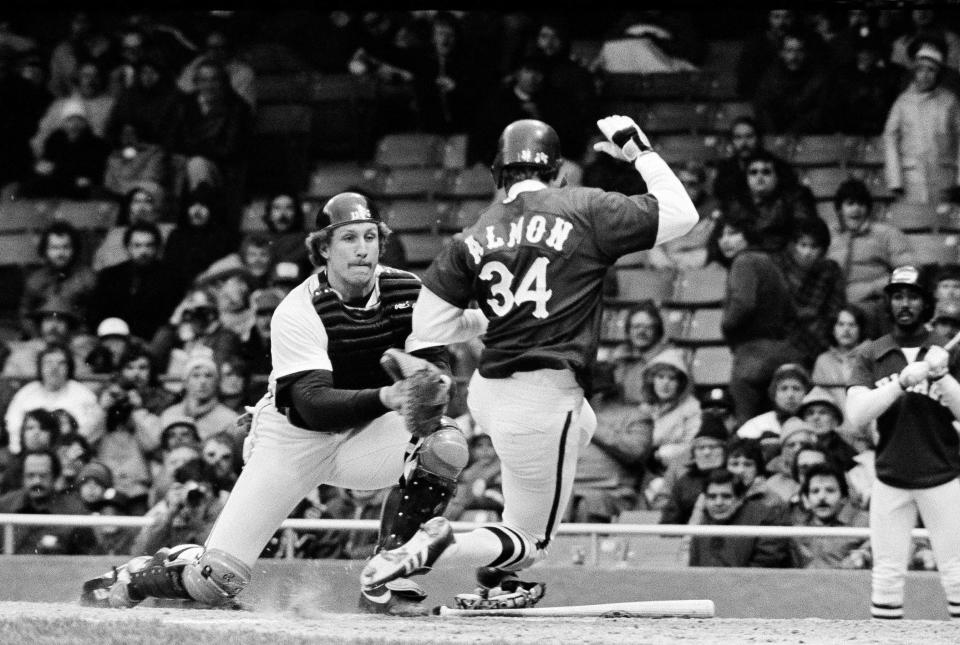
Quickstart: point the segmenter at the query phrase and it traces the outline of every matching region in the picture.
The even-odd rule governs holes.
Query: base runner
[[[635,166],[650,190],[647,194],[631,196],[597,189],[557,185],[560,143],[554,128],[536,119],[516,121],[503,130],[492,171],[498,186],[506,189],[506,199],[489,207],[463,237],[442,251],[427,271],[414,314],[414,334],[435,343],[461,342],[482,333],[485,345],[478,370],[469,384],[468,405],[476,421],[490,436],[501,462],[504,503],[503,521],[455,537],[446,518],[432,518],[405,546],[377,554],[361,574],[362,587],[369,588],[437,566],[477,566],[478,590],[456,598],[462,608],[522,607],[534,604],[543,596],[543,584],[520,581],[516,574],[544,555],[570,497],[579,449],[589,441],[597,420],[583,398],[599,341],[603,277],[621,255],[673,240],[691,230],[699,216],[680,181],[650,145],[646,136],[628,116],[610,116],[597,122],[607,141],[596,144],[596,149]],[[472,300],[479,302],[480,312],[468,309]]]

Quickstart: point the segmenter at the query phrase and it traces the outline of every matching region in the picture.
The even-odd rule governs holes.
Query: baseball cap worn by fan
[[[129,337],[130,333],[130,329],[126,322],[119,318],[115,317],[110,317],[103,320],[97,327],[97,335],[99,338],[116,337]]]
[[[378,222],[379,218],[373,212],[366,197],[358,193],[352,192],[344,192],[333,197],[326,203],[316,219],[316,230],[330,229],[349,224],[361,222]]]
[[[927,291],[920,278],[920,273],[918,269],[911,265],[904,265],[894,269],[888,283],[884,288],[885,293],[889,295],[897,288],[901,286],[908,286],[914,288],[926,298],[930,297]]]
[[[924,43],[918,49],[914,56],[915,61],[925,60],[935,63],[938,67],[942,67],[944,63],[944,57],[942,52],[932,44]]]
[[[726,427],[721,419],[715,415],[709,414],[702,416],[701,427],[692,442],[694,446],[700,443],[704,443],[704,440],[711,441],[717,441],[721,443],[726,443],[729,437]]]
[[[209,350],[201,351],[207,348],[196,348],[188,357],[183,372],[185,379],[195,369],[201,367],[205,367],[211,370],[216,374],[220,374],[218,368],[213,356],[213,352]]]

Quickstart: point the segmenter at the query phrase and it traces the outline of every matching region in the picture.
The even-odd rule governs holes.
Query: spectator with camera
[[[142,399],[132,383],[119,379],[107,385],[101,394],[100,400],[105,412],[105,431],[98,443],[96,451],[97,459],[110,468],[115,480],[115,488],[129,498],[131,507],[139,507],[145,510],[150,481],[150,471],[146,455],[155,447],[158,433],[156,417],[142,409]],[[134,418],[134,403],[139,404],[137,419]]]
[[[120,318],[111,317],[101,321],[97,328],[97,343],[93,350],[86,356],[86,363],[93,374],[111,374],[119,370],[121,359],[134,341],[131,336],[129,326]]]
[[[208,466],[213,483],[219,491],[231,491],[241,469],[241,461],[238,447],[231,434],[224,432],[220,432],[209,437],[204,441],[201,449],[203,462]]]
[[[78,478],[77,494],[89,511],[93,512],[93,507],[103,500],[107,491],[113,488],[113,473],[107,465],[98,461],[90,461],[80,471]]]
[[[41,235],[37,253],[43,264],[30,271],[25,278],[23,293],[20,300],[19,317],[22,333],[26,338],[35,338],[41,334],[36,316],[38,309],[50,298],[56,296],[65,301],[70,310],[75,312],[82,322],[86,320],[89,301],[95,287],[96,275],[82,260],[82,242],[80,234],[68,221],[57,221],[45,228]]]
[[[202,458],[201,447],[202,442],[197,431],[195,422],[189,418],[183,417],[171,419],[162,432],[159,456],[157,460],[151,461],[152,482],[148,497],[148,505],[152,506],[162,499],[169,487],[174,482],[173,474],[178,467],[193,459]]]
[[[60,492],[67,491],[74,491],[78,489],[80,474],[84,466],[92,460],[93,452],[88,442],[80,435],[74,431],[65,433],[61,432],[55,447],[61,466],[61,474],[55,485],[56,490]]]
[[[160,359],[160,364],[166,367],[166,374],[173,377],[183,378],[188,357],[195,352],[209,351],[218,364],[230,357],[241,355],[242,351],[241,339],[234,332],[223,325],[218,314],[216,298],[212,290],[204,287],[195,287],[189,291],[171,315],[168,323],[161,327],[151,342],[151,352]]]
[[[96,395],[84,385],[74,380],[74,360],[69,348],[60,344],[50,344],[38,354],[36,366],[37,380],[27,383],[16,392],[6,411],[5,418],[11,453],[20,454],[22,445],[20,431],[26,411],[38,408],[49,410],[63,408],[72,414],[78,422],[78,432],[91,443],[95,443],[102,431],[103,411],[98,407]]]
[[[86,507],[74,493],[55,493],[54,484],[60,473],[60,463],[54,450],[43,450],[24,454],[21,487],[0,497],[0,513],[64,515],[88,515]],[[70,555],[90,554],[95,552],[96,539],[89,528],[65,526],[20,526],[14,528],[14,554],[47,554]]]
[[[203,544],[222,508],[225,500],[216,487],[208,466],[200,459],[193,459],[175,469],[174,481],[162,499],[145,514],[151,521],[150,525],[143,527],[133,543],[132,553],[142,555],[150,554],[166,544]]]
[[[807,471],[800,486],[800,495],[803,511],[795,514],[792,522],[794,526],[837,527],[866,527],[870,524],[866,513],[848,506],[849,490],[845,477],[835,466],[825,463],[812,465]],[[820,536],[790,538],[791,559],[794,567],[803,568],[830,568],[861,569],[868,568],[872,561],[868,538],[840,538]]]

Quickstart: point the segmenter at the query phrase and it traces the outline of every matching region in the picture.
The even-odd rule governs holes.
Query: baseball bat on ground
[[[627,618],[712,618],[715,614],[714,602],[705,598],[696,600],[642,601],[586,605],[533,608],[472,610],[458,609],[442,606],[438,608],[440,616],[453,617],[479,617],[488,616],[511,617],[576,617]]]

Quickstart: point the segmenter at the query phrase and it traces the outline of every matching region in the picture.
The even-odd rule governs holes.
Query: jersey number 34
[[[486,301],[496,316],[504,316],[515,307],[527,302],[534,303],[533,317],[540,319],[548,318],[547,302],[552,297],[552,290],[547,289],[546,269],[550,259],[540,256],[533,261],[520,281],[515,291],[510,290],[516,276],[500,261],[491,261],[483,266],[478,276],[481,280],[490,281],[490,292],[493,297]]]

